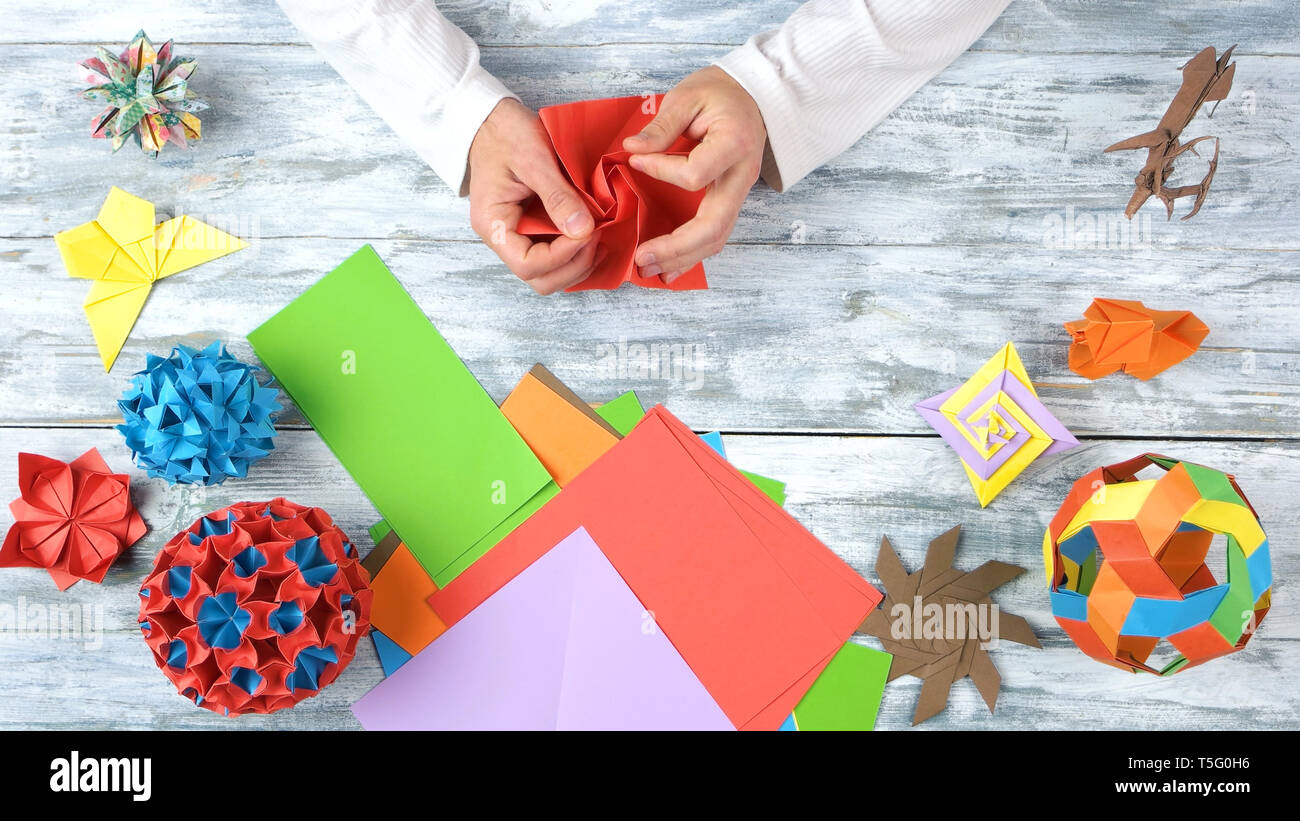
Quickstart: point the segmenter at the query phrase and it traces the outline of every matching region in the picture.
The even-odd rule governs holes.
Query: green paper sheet
[[[738,468],[740,473],[750,481],[762,492],[780,506],[784,507],[786,500],[786,486],[784,482],[747,471]]]
[[[595,412],[611,425],[622,435],[627,435],[643,417],[645,412],[635,392],[629,391],[624,393],[615,399],[596,408]]]
[[[849,642],[840,649],[794,709],[794,717],[798,730],[872,730],[875,723],[892,660],[891,654]]]
[[[376,545],[380,542],[392,531],[392,527],[384,520],[381,519],[369,528],[369,534],[372,541]]]
[[[549,481],[535,495],[454,561],[432,576],[435,584],[440,588],[444,587],[463,571],[480,558],[555,496],[561,490],[554,481]]]
[[[481,557],[507,535],[521,524],[559,492],[559,487],[551,480],[535,496],[517,510],[445,568],[433,580],[438,587],[444,586]],[[371,536],[377,545],[392,529],[385,520],[381,520],[369,528]]]
[[[464,561],[468,551],[482,555],[496,540],[478,548],[497,528],[531,505],[550,481],[549,475],[480,385],[368,244],[249,335],[251,346],[383,516],[440,586],[474,560]]]

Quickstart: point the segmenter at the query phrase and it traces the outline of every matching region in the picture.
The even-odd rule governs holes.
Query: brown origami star
[[[883,537],[875,568],[887,593],[880,607],[869,615],[857,631],[878,638],[894,657],[888,681],[908,673],[924,680],[913,717],[913,726],[944,710],[953,682],[969,675],[992,713],[1000,686],[1000,675],[986,649],[990,641],[1007,640],[1034,647],[1041,647],[1029,624],[1021,617],[1001,612],[990,598],[991,591],[1025,572],[1021,567],[991,560],[969,573],[952,568],[961,529],[960,524],[930,542],[924,567],[908,574],[889,540]]]

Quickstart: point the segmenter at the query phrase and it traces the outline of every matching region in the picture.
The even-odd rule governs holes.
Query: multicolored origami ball
[[[139,624],[157,665],[184,696],[207,709],[230,716],[246,713],[269,713],[293,705],[330,684],[352,660],[358,642],[368,629],[372,597],[368,574],[360,564],[357,550],[324,511],[278,498],[268,502],[243,502],[204,516],[164,545],[141,589]]]
[[[1199,465],[1149,453],[1127,461],[1095,470],[1078,480],[1045,532],[1043,549],[1053,611],[1058,623],[1086,654],[1120,669],[1168,675],[1243,648],[1270,607],[1272,578],[1268,543],[1257,515],[1231,475]],[[1216,533],[1226,537],[1226,579],[1216,579],[1206,562]],[[1164,640],[1180,655],[1157,670],[1146,662]],[[1152,464],[1167,472],[1155,479],[1136,479],[1138,472]]]
[[[220,342],[213,342],[201,351],[181,345],[166,358],[148,354],[145,369],[135,374],[118,405],[125,423],[116,427],[134,453],[136,464],[150,476],[166,479],[169,483],[220,484],[228,477],[245,478],[249,466],[267,455],[274,447],[275,430],[271,414],[279,410],[278,389],[257,382],[257,367],[244,364],[228,353]]]

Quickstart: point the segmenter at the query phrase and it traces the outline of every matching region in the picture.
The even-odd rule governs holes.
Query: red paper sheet
[[[662,94],[577,102],[541,108],[539,115],[560,163],[571,183],[581,193],[593,215],[600,243],[607,250],[603,263],[584,281],[566,290],[614,289],[629,281],[643,287],[679,290],[705,289],[707,284],[702,264],[697,264],[668,286],[661,276],[642,278],[637,271],[633,254],[640,243],[668,233],[694,217],[705,192],[684,190],[634,170],[626,163],[630,154],[621,148],[624,139],[640,132],[655,116]],[[547,241],[561,235],[539,202],[534,202],[518,223],[517,233]],[[698,142],[682,136],[665,153],[685,156]]]
[[[662,629],[732,722],[740,729],[777,729],[828,662],[883,596],[662,407],[655,407],[636,428],[503,541],[428,601],[449,626],[466,615],[578,526],[584,525],[640,600],[653,614],[652,629]]]

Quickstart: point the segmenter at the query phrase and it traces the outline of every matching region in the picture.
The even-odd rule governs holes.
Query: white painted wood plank
[[[1047,648],[1037,652],[1003,644],[994,654],[1005,681],[997,714],[989,717],[969,681],[954,688],[954,706],[927,728],[1224,728],[1247,722],[1252,726],[1300,728],[1300,688],[1294,687],[1300,658],[1300,614],[1282,604],[1299,567],[1300,513],[1290,501],[1300,476],[1300,444],[1206,444],[1162,441],[1100,442],[1034,465],[986,510],[979,511],[964,477],[946,448],[932,440],[862,437],[726,436],[733,463],[788,482],[790,512],[869,580],[880,535],[888,534],[909,569],[921,563],[928,540],[959,521],[965,526],[956,566],[970,569],[991,558],[1020,564],[1029,571],[994,594],[1002,609],[1027,617]],[[1118,461],[1147,449],[1234,470],[1270,533],[1278,604],[1245,651],[1165,680],[1124,674],[1085,658],[1053,623],[1041,568],[1040,533],[1075,477],[1100,464]],[[231,722],[196,708],[177,695],[152,662],[135,625],[140,584],[161,544],[199,515],[239,500],[262,500],[279,494],[327,509],[364,552],[371,547],[366,532],[375,512],[318,438],[308,431],[283,432],[279,449],[244,480],[205,490],[168,488],[159,480],[136,479],[133,494],[152,530],[110,572],[104,585],[81,583],[60,595],[41,570],[0,570],[0,607],[79,605],[83,613],[102,614],[102,642],[0,632],[0,727],[341,728],[356,726],[346,707],[382,677],[368,641],[349,670],[320,696],[270,718],[248,717]],[[100,429],[0,430],[0,489],[16,486],[16,452],[24,448],[67,459],[95,445],[115,469],[130,468],[116,432]],[[915,681],[902,681],[888,687],[881,725],[907,727],[917,691]]]
[[[1160,52],[1178,54],[1212,44],[1225,46],[1237,42],[1253,53],[1295,54],[1300,13],[1289,0],[1247,0],[1225,4],[1222,0],[1189,0],[1176,4],[1153,0],[1110,3],[1016,0],[975,46],[977,50],[1040,52]],[[671,2],[637,3],[621,0],[441,0],[439,9],[483,45],[538,45],[587,46],[605,43],[740,43],[753,34],[779,24],[799,4],[798,0],[675,0]],[[197,0],[163,5],[145,0],[121,0],[109,6],[89,6],[76,0],[50,0],[35,14],[29,7],[8,18],[0,42],[108,43],[130,36],[143,20],[152,33],[187,43],[305,43],[272,0],[245,0],[236,13],[222,0]]]
[[[864,244],[1008,245],[1020,249],[1067,246],[1065,261],[1101,249],[1110,256],[1143,255],[1145,246],[1175,254],[1186,248],[1300,249],[1300,173],[1293,145],[1300,100],[1300,57],[1240,57],[1235,93],[1210,121],[1201,116],[1186,134],[1216,133],[1225,141],[1211,199],[1193,222],[1166,222],[1158,202],[1141,212],[1133,232],[1108,241],[1104,225],[1120,216],[1143,158],[1133,153],[1103,155],[1105,145],[1151,128],[1178,86],[1180,57],[1116,55],[1031,55],[975,53],[966,55],[851,149],[782,196],[760,184],[749,197],[732,238],[737,242]],[[255,222],[261,235],[473,240],[463,200],[458,200],[311,50],[264,46],[203,46],[194,87],[214,104],[204,115],[205,139],[187,154],[169,149],[156,161],[126,147],[116,156],[86,133],[95,106],[76,97],[79,84],[70,67],[87,52],[83,46],[0,46],[0,71],[9,76],[41,76],[43,82],[0,85],[0,153],[5,159],[0,197],[0,236],[46,236],[95,212],[102,188],[112,182],[198,214],[231,215]],[[484,61],[532,105],[668,89],[682,71],[718,56],[721,47],[640,45],[583,49],[493,49]],[[1068,220],[1071,240],[1059,240]],[[1194,163],[1183,173],[1200,178]]]
[[[735,246],[708,266],[713,287],[705,292],[673,294],[634,288],[539,297],[502,268],[488,249],[476,243],[377,242],[375,247],[491,394],[501,400],[533,362],[544,362],[585,397],[597,402],[634,387],[650,402],[664,402],[693,426],[731,430],[931,434],[911,405],[962,382],[1009,339],[1015,341],[1047,405],[1077,434],[1093,436],[1300,436],[1299,339],[1293,314],[1300,301],[1299,253],[1180,252],[1175,267],[1162,260],[1035,250],[1009,255],[1000,249],[908,247]],[[80,306],[88,284],[65,276],[52,240],[0,241],[0,289],[6,305],[0,328],[0,424],[110,424],[117,421],[115,401],[147,352],[164,353],[176,344],[226,340],[238,357],[252,357],[244,336],[351,254],[361,243],[351,240],[255,240],[250,248],[158,283],[113,373],[105,375]],[[1062,327],[1099,295],[1141,299],[1158,308],[1193,308],[1213,329],[1201,352],[1147,383],[1119,374],[1091,383],[1067,370],[1068,335]]]

